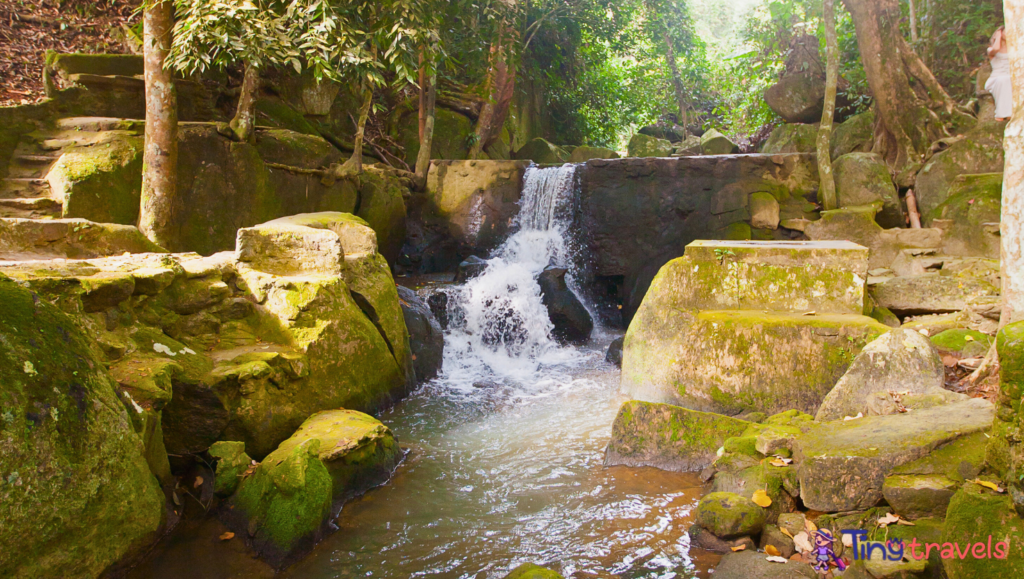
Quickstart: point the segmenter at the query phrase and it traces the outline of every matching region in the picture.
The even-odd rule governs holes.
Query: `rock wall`
[[[813,154],[781,154],[777,155],[743,155],[605,160],[591,160],[580,168],[582,226],[592,264],[592,276],[618,279],[623,285],[623,314],[628,323],[659,268],[670,260],[682,255],[687,244],[698,239],[790,239],[800,232],[779,229],[782,220],[816,218],[812,201],[818,187],[817,169]],[[751,201],[758,193],[767,193],[775,203],[774,227],[767,226],[771,216],[753,226]]]

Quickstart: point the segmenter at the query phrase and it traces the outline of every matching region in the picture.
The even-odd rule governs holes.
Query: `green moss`
[[[984,355],[988,350],[993,340],[992,337],[975,330],[963,329],[948,329],[930,337],[931,342],[942,352],[964,353],[966,355]]]
[[[696,511],[695,522],[704,529],[721,538],[726,539],[744,536],[755,535],[760,532],[766,521],[766,511],[751,500],[734,493],[724,492],[713,492],[704,496],[698,504]]]
[[[517,567],[506,576],[505,579],[563,579],[562,575],[550,570],[531,563],[525,563]]]
[[[218,441],[212,445],[208,451],[211,457],[217,459],[216,472],[214,484],[214,491],[218,496],[227,497],[234,493],[241,481],[242,477],[250,467],[252,460],[245,452],[243,442],[227,441]]]
[[[741,437],[735,437],[729,438],[724,441],[725,452],[738,453],[750,456],[760,456],[755,447],[757,438],[756,436],[745,436]]]
[[[1019,401],[1024,395],[1024,322],[1017,322],[1004,326],[997,336],[997,347],[1001,370],[1000,381],[1002,396],[1008,401]]]
[[[256,108],[258,117],[269,125],[293,131],[297,133],[312,135],[319,135],[317,129],[300,113],[281,100],[268,98],[257,99]]]
[[[942,559],[946,574],[957,579],[986,579],[996,577],[1024,577],[1024,520],[1017,516],[1011,498],[1005,494],[999,494],[972,483],[966,483],[953,497],[948,507],[941,539],[943,543],[954,543],[961,546],[980,542],[987,546],[990,536],[993,544],[1004,541],[1008,542],[1007,557],[1000,559],[994,558],[952,557]]]
[[[745,222],[735,222],[730,224],[719,232],[721,239],[734,241],[747,240],[751,240],[753,236],[752,230],[749,224]]]
[[[82,218],[101,223],[115,223],[134,226],[138,221],[141,193],[143,137],[111,133],[102,142],[82,147],[74,147],[65,151],[49,173],[51,185],[56,185],[55,196],[63,200],[63,216]]]

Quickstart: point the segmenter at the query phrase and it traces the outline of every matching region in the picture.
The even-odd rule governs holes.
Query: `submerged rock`
[[[136,555],[156,538],[165,516],[164,496],[144,456],[143,438],[133,430],[131,414],[142,410],[128,399],[121,400],[117,387],[105,369],[101,352],[76,320],[33,293],[0,274],[0,416],[0,503],[0,575],[7,577],[96,577],[123,558]]]
[[[542,302],[547,309],[549,317],[554,327],[552,333],[553,337],[560,343],[575,344],[582,344],[589,340],[593,327],[593,320],[586,308],[567,285],[565,278],[567,272],[565,268],[549,266],[539,275],[537,280],[542,292]]]
[[[624,336],[615,339],[609,346],[604,359],[609,363],[621,368],[622,362],[623,348]]]
[[[504,579],[563,579],[562,575],[556,572],[532,563],[524,563],[511,571]]]
[[[612,435],[605,452],[605,465],[652,466],[665,470],[688,472],[698,471],[713,463],[717,451],[729,437],[741,435],[751,426],[749,422],[716,414],[701,412],[664,404],[655,404],[631,400],[621,407],[612,426]]]
[[[479,276],[488,268],[488,261],[475,255],[469,257],[460,263],[456,271],[453,283],[458,284],[463,284],[471,279]]]
[[[945,376],[943,362],[927,337],[913,331],[902,329],[894,329],[867,344],[856,357],[845,374],[824,399],[816,415],[816,420],[823,422],[837,420],[860,413],[869,414],[868,399],[873,394],[894,392],[906,395],[921,395],[937,397],[941,401],[954,401],[965,397],[943,389]],[[921,408],[914,405],[907,399],[906,406],[914,408]]]
[[[397,287],[399,299],[410,338],[410,345],[417,382],[421,383],[431,380],[440,372],[443,360],[444,336],[440,325],[427,304],[413,291],[401,286]]]

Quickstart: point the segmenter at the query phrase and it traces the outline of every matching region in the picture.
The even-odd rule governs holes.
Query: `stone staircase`
[[[101,142],[103,135],[113,131],[139,133],[144,129],[144,121],[105,117],[71,117],[59,119],[53,127],[34,131],[22,136],[10,160],[7,176],[0,181],[0,218],[50,219],[63,217],[63,200],[54,196],[47,178],[49,171],[60,158],[64,150],[71,147],[96,145]]]

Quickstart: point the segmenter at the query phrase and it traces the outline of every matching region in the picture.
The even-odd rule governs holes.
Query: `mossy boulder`
[[[886,307],[899,316],[957,312],[965,309],[977,299],[999,296],[999,288],[988,280],[975,274],[970,269],[959,273],[949,271],[913,276],[897,277],[872,287],[871,294],[879,306]]]
[[[68,218],[82,218],[97,222],[134,225],[138,220],[141,193],[143,137],[133,133],[115,132],[106,133],[97,143],[86,146],[76,146],[65,150],[46,176],[53,196],[63,202],[63,217]]]
[[[816,143],[818,127],[812,124],[792,124],[786,123],[775,128],[763,146],[762,153],[767,154],[796,153],[816,153]]]
[[[540,137],[538,137],[529,141],[515,153],[515,158],[522,160],[530,160],[538,164],[560,164],[568,161],[569,155],[565,150]]]
[[[925,165],[917,176],[915,191],[920,212],[924,216],[928,216],[951,195],[953,181],[959,176],[966,174],[997,173],[1002,171],[1004,163],[1003,142],[1004,125],[996,123],[980,123],[974,128],[966,132],[963,139],[952,144],[949,148],[934,155]]]
[[[727,539],[743,536],[758,535],[766,523],[766,511],[751,500],[734,493],[722,492],[713,492],[704,496],[697,505],[695,517],[696,524],[720,538]]]
[[[734,468],[744,463],[738,460],[735,465],[728,464],[729,461],[717,461],[711,492],[722,492],[733,493],[752,500],[756,491],[764,491],[771,500],[771,504],[764,510],[767,522],[776,523],[781,515],[795,510],[799,496],[799,484],[796,470],[791,467],[777,467],[772,465],[754,450],[750,445],[743,451],[759,462],[754,465],[741,468]],[[729,453],[729,441],[741,441],[745,438],[754,439],[754,437],[745,437],[726,440],[726,452]]]
[[[214,491],[218,496],[227,497],[235,493],[243,477],[254,463],[250,457],[245,453],[244,442],[232,441],[218,441],[209,448],[208,453],[217,461],[215,474]]]
[[[749,209],[751,217],[750,226],[756,229],[777,229],[780,221],[780,207],[778,202],[774,196],[769,193],[763,192],[757,192],[752,194],[749,203]]]
[[[993,342],[993,337],[974,330],[959,328],[954,329],[948,329],[930,337],[932,344],[941,352],[954,353],[963,357],[984,356]]]
[[[947,509],[941,540],[943,548],[952,547],[949,557],[944,556],[942,561],[945,572],[950,579],[978,579],[994,577],[1014,577],[1024,575],[1024,522],[1014,510],[1011,498],[1005,494],[999,494],[980,485],[967,482],[952,498]],[[968,555],[962,557],[956,552],[957,548],[970,550]],[[983,546],[976,551],[976,546],[979,542]],[[989,540],[993,546],[989,552]]]
[[[881,203],[882,207],[875,219],[884,228],[902,227],[905,223],[902,207],[897,190],[887,166],[881,156],[871,153],[848,153],[835,160],[833,168],[838,202],[840,207],[853,207]]]
[[[925,216],[925,224],[932,225],[944,224],[943,253],[948,255],[967,256],[977,256],[998,259],[1000,254],[999,224],[1001,218],[1002,172],[974,175],[961,175],[955,178],[950,185],[949,195],[945,200]]]
[[[640,133],[636,133],[630,140],[627,147],[627,157],[632,158],[655,157],[667,157],[671,156],[673,149],[671,142],[665,139],[650,136]]]
[[[406,237],[406,219],[407,213],[404,196],[408,194],[408,189],[399,181],[389,177],[384,173],[367,170],[360,177],[360,201],[357,215],[364,220],[376,233],[379,252],[391,263],[395,263]]]
[[[879,203],[869,205],[843,208],[821,212],[821,218],[807,225],[804,231],[809,239],[818,241],[833,240],[847,240],[869,248],[871,252],[869,262],[870,268],[889,268],[903,249],[938,249],[942,243],[942,230],[935,228],[913,229],[884,229],[874,220],[881,207]]]
[[[96,577],[113,564],[137,553],[155,539],[164,518],[164,496],[144,457],[143,439],[133,431],[132,423],[96,347],[77,322],[57,308],[4,276],[0,276],[0,395],[0,494],[4,508],[0,510],[0,574],[10,577]]]
[[[808,508],[828,512],[849,511],[872,507],[882,499],[882,490],[885,478],[897,467],[921,458],[941,446],[964,436],[990,429],[994,415],[992,404],[983,399],[972,399],[900,414],[881,416],[868,416],[854,420],[841,420],[825,423],[794,440],[794,459],[798,465],[801,499]]]
[[[50,259],[55,258],[84,259],[120,255],[124,253],[164,253],[164,249],[149,241],[135,226],[92,222],[82,219],[63,219],[45,220],[23,219],[2,219],[0,223],[0,254],[9,259]]]
[[[594,159],[615,159],[619,158],[618,153],[611,149],[600,147],[581,146],[573,149],[568,161],[571,163],[582,163]]]
[[[870,152],[873,144],[875,119],[873,111],[869,111],[850,117],[835,127],[830,140],[832,160],[847,154],[856,152],[865,153]]]
[[[765,90],[764,99],[768,106],[788,123],[811,123],[820,121],[824,104],[825,88],[824,78],[814,71],[799,72],[793,71],[797,73],[784,75],[777,83]]]
[[[562,575],[556,572],[532,563],[523,563],[511,571],[504,579],[563,579]]]
[[[908,394],[951,395],[950,400],[958,399],[944,389],[944,366],[937,352],[927,337],[916,332],[904,329],[894,329],[867,344],[856,357],[847,371],[823,401],[816,415],[816,421],[826,421],[839,420],[846,416],[856,416],[860,413],[869,414],[868,399],[873,393],[904,392]]]
[[[701,151],[703,155],[724,155],[739,153],[739,147],[719,131],[712,129],[704,133],[701,137]]]
[[[623,403],[612,426],[612,435],[605,452],[605,465],[652,466],[665,470],[680,471],[698,471],[713,463],[718,450],[728,438],[743,434],[752,423],[716,414],[701,412],[664,404],[655,404],[637,401]]]
[[[1016,409],[1024,394],[1024,322],[1014,322],[1003,327],[997,335],[997,347],[1001,369],[1000,379],[1001,393],[1006,403]]]
[[[473,134],[473,122],[463,114],[438,106],[436,110],[435,124],[431,149],[431,159],[458,160],[466,159],[470,149],[470,138]],[[410,107],[401,111],[396,131],[398,136],[397,141],[404,147],[406,163],[411,167],[415,165],[419,150],[418,111]]]

